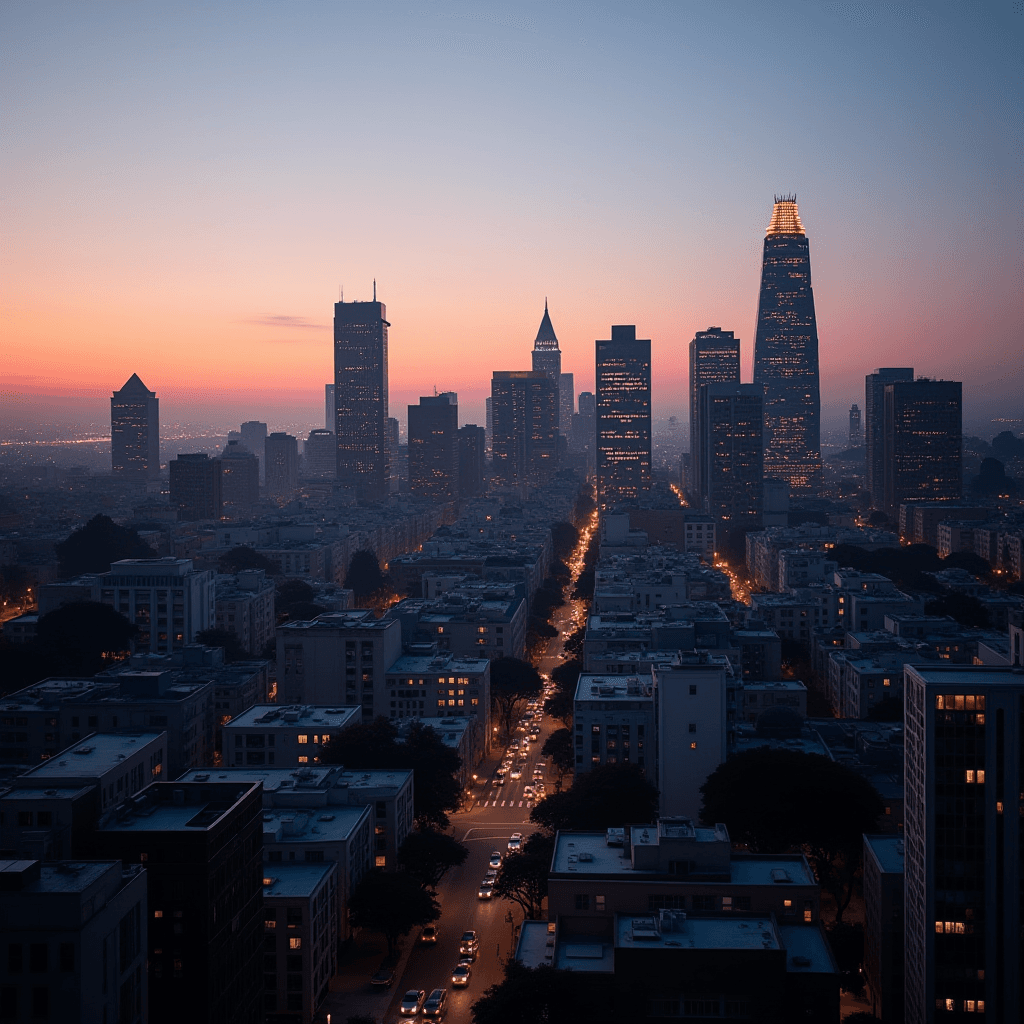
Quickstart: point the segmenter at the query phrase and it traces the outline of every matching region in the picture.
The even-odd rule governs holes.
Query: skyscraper
[[[1021,885],[1024,874],[1024,833],[1021,794],[1024,789],[1024,676],[1010,668],[923,663],[905,665],[905,1021],[910,1024],[968,1020],[1017,1021],[1022,1020],[1022,965],[1024,961],[1024,908]]]
[[[557,448],[556,436],[557,390],[549,375],[542,371],[494,371],[492,378],[492,467],[494,480],[512,486],[530,482],[543,482],[555,468]]]
[[[337,457],[337,475],[339,482],[356,490],[358,496],[370,500],[382,500],[388,492],[388,326],[385,304],[376,301],[376,288],[372,302],[337,302],[334,308],[334,344]]]
[[[632,325],[617,325],[611,327],[611,340],[596,340],[596,464],[598,505],[603,509],[623,501],[633,502],[650,490],[652,453],[651,422],[651,341],[636,339],[636,328]]]
[[[881,509],[884,503],[884,476],[883,471],[884,449],[884,389],[886,383],[897,381],[912,381],[914,377],[913,368],[880,368],[865,377],[865,453],[866,471],[865,486],[871,496],[873,507]]]
[[[575,399],[574,382],[574,374],[563,372],[559,376],[559,423],[560,433],[566,438],[567,444],[571,436]]]
[[[852,449],[858,447],[863,443],[861,411],[858,405],[854,404],[851,408],[849,414],[849,444]]]
[[[268,434],[268,428],[266,423],[258,421],[248,421],[240,425],[240,436],[242,442],[248,450],[257,456],[259,460],[260,484],[264,484],[266,480],[266,473],[265,444]]]
[[[485,428],[475,425],[466,425],[458,429],[459,453],[459,492],[461,497],[472,497],[482,494],[484,490],[485,448]]]
[[[884,508],[890,518],[898,513],[900,504],[914,500],[958,500],[962,495],[962,383],[920,378],[916,380],[887,383],[884,389],[883,466]]]
[[[325,387],[325,428],[333,433],[336,427],[335,384],[327,384]]]
[[[289,499],[293,497],[298,485],[298,454],[297,439],[292,435],[282,432],[273,432],[267,438],[265,443],[266,485],[268,493],[274,496]]]
[[[170,504],[177,508],[179,521],[196,521],[220,519],[222,511],[222,466],[219,458],[210,458],[206,453],[179,454],[169,465]]]
[[[546,298],[543,317],[536,337],[532,354],[532,367],[534,371],[546,373],[553,382],[555,389],[555,424],[556,430],[560,425],[560,409],[561,405],[559,395],[561,372],[561,354],[558,342],[549,315]]]
[[[453,391],[438,395],[421,397],[419,404],[408,406],[409,484],[412,494],[438,501],[451,501],[459,496],[458,398]]]
[[[695,472],[701,483],[700,506],[704,512],[742,524],[755,521],[762,511],[764,485],[763,410],[763,389],[756,384],[713,383],[701,385],[698,391],[697,443],[692,449]]]
[[[259,499],[259,479],[260,459],[239,440],[230,439],[220,455],[222,500],[224,514],[238,516],[247,515]]]
[[[700,477],[701,460],[697,457],[698,447],[698,396],[700,387],[704,384],[717,383],[740,384],[740,343],[732,331],[723,331],[718,327],[711,326],[705,332],[697,332],[689,346],[689,383],[691,478],[689,489],[699,501],[705,493]]]
[[[115,475],[143,480],[158,477],[160,469],[159,442],[159,404],[155,393],[148,390],[137,374],[133,374],[124,386],[111,396],[111,436],[112,470]]]
[[[586,464],[588,473],[594,473],[596,465],[596,396],[590,392],[581,392],[578,398],[578,411],[573,420],[573,438],[575,450],[586,453]]]
[[[785,479],[795,494],[817,494],[821,485],[820,412],[818,342],[810,269],[809,242],[799,216],[795,195],[776,197],[773,213],[765,238],[754,352],[754,383],[765,387],[765,476]]]
[[[310,431],[303,450],[302,469],[304,476],[320,479],[333,479],[336,474],[336,439],[332,429],[315,429]]]

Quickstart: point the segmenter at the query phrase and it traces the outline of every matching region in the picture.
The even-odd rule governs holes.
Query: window
[[[13,974],[20,974],[23,969],[23,948],[21,944],[9,944],[8,949],[8,973]]]
[[[693,911],[712,911],[716,910],[716,897],[712,895],[693,895]]]
[[[696,741],[690,743],[690,748],[691,750],[695,750],[697,749],[697,745]]]
[[[605,896],[601,895],[597,895],[595,898],[595,910],[601,911],[605,910],[606,901],[605,900]]]
[[[75,948],[73,943],[61,943],[59,949],[59,955],[60,971],[66,973],[74,972],[75,966]]]
[[[589,911],[590,907],[589,902],[589,894],[575,894],[575,909],[578,911]]]
[[[294,950],[301,949],[302,945],[302,941],[301,937],[289,937],[289,949]]]
[[[693,734],[697,732],[697,723],[689,723],[688,730],[689,733]]]
[[[693,696],[697,695],[697,687],[694,683],[689,686],[689,694]]]
[[[297,742],[300,744],[308,744],[308,735],[304,734],[299,734],[297,737]]]

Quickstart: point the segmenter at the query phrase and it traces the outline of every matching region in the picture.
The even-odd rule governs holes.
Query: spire
[[[129,379],[118,393],[126,395],[153,395],[135,372]]]
[[[774,205],[772,217],[766,233],[767,236],[782,235],[805,235],[806,233],[800,219],[795,194],[774,196]]]
[[[541,349],[554,350],[558,350],[558,340],[556,336],[549,316],[547,298],[545,298],[545,303],[544,314],[536,337],[534,346],[535,350]]]
[[[374,277],[373,282],[373,301],[375,302],[377,301],[376,290],[376,282]]]

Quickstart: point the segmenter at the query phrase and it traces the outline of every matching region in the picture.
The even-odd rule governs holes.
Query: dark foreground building
[[[765,238],[754,353],[754,383],[765,386],[765,450],[764,469],[766,477],[784,478],[794,494],[816,495],[821,488],[820,411],[818,344],[809,255],[809,243],[793,196],[776,197],[773,213]]]

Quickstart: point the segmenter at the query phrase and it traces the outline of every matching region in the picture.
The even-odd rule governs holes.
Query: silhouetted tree
[[[451,868],[462,865],[468,857],[468,848],[446,833],[430,827],[411,831],[399,848],[398,859],[399,865],[425,887],[435,891],[440,882]]]
[[[218,566],[221,572],[231,574],[252,569],[261,569],[269,576],[277,576],[281,573],[278,564],[248,546],[240,545],[231,549],[221,556],[218,561]]]
[[[658,791],[645,777],[642,769],[633,764],[602,765],[576,776],[570,789],[550,795],[537,803],[531,812],[530,819],[553,832],[559,830],[598,831],[613,827],[654,822],[658,812]]]
[[[531,663],[515,658],[499,658],[491,662],[491,691],[492,713],[498,722],[503,734],[507,736],[511,733],[513,724],[527,703],[543,691],[543,683],[539,674]]]
[[[224,651],[224,659],[227,663],[244,660],[250,656],[242,646],[236,633],[225,630],[213,628],[206,630],[196,633],[196,641],[210,647],[221,647]]]
[[[109,605],[96,602],[75,602],[51,611],[40,619],[37,628],[36,646],[47,653],[69,675],[87,676],[103,670],[110,662],[126,655],[137,630],[131,622]]]
[[[539,1024],[543,1022],[557,1022],[561,1024],[589,1024],[594,1021],[608,1020],[610,994],[606,987],[594,982],[595,976],[545,966],[530,968],[511,958],[505,966],[505,980],[490,987],[472,1006],[474,1024]]]
[[[153,549],[141,539],[134,529],[119,526],[109,516],[97,514],[86,525],[75,531],[66,539],[55,546],[59,561],[59,570],[62,577],[72,577],[85,573],[109,572],[111,563],[122,559],[131,558],[151,559],[157,557]]]
[[[882,722],[891,722],[902,721],[904,716],[904,706],[902,700],[890,697],[882,700],[870,707],[866,716],[868,720]]]
[[[573,771],[575,760],[573,736],[569,728],[562,728],[552,732],[546,740],[542,748],[542,754],[550,757],[557,771],[556,790],[560,790],[565,775]]]
[[[980,600],[975,596],[954,591],[948,591],[940,597],[930,601],[925,606],[925,613],[929,615],[942,616],[949,616],[965,627],[984,629],[990,626],[991,618],[988,610]]]
[[[430,923],[440,918],[440,910],[433,896],[410,874],[403,872],[386,873],[380,869],[373,869],[364,875],[352,893],[349,902],[349,918],[353,926],[382,932],[387,940],[389,956],[396,955],[398,939],[408,933],[412,928]]]
[[[543,901],[547,896],[549,872],[554,849],[554,835],[542,832],[535,832],[525,838],[519,851],[509,854],[504,860],[495,881],[494,895],[518,903],[527,919],[539,919],[542,913]]]
[[[579,539],[579,531],[571,524],[567,522],[558,522],[551,527],[553,553],[557,559],[564,560],[570,556]]]
[[[392,586],[388,577],[381,571],[376,553],[370,549],[363,549],[354,553],[350,561],[344,584],[345,588],[353,590],[357,601],[361,603],[370,602],[392,592]]]

